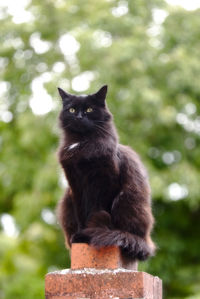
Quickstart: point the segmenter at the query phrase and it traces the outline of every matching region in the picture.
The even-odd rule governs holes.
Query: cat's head
[[[98,131],[98,128],[104,127],[105,123],[109,122],[111,119],[111,115],[107,107],[105,102],[107,91],[107,86],[105,85],[96,93],[88,95],[84,95],[80,96],[72,95],[66,92],[60,88],[58,88],[59,93],[62,99],[63,106],[62,110],[60,114],[60,120],[62,128],[67,131],[77,133],[83,133],[81,134],[88,133]]]

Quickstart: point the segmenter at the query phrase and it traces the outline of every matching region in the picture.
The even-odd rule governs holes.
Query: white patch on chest
[[[68,150],[70,150],[78,146],[80,144],[78,143],[73,143],[75,144],[71,144],[68,148]]]

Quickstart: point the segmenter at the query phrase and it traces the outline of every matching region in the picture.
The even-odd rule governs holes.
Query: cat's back
[[[145,180],[148,185],[148,176],[147,171],[143,164],[139,155],[129,146],[128,146],[120,144],[118,146],[118,155],[120,160],[121,172],[130,175],[128,176],[133,176],[133,179],[145,179]]]

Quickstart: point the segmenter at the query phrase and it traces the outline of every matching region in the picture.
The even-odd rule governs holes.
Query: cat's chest
[[[90,188],[90,185],[95,185],[99,187],[100,188],[104,185],[109,183],[112,184],[116,182],[118,180],[119,176],[119,172],[116,165],[115,161],[104,156],[101,157],[88,160],[86,159],[82,159],[78,161],[75,161],[67,166],[67,177],[71,187],[80,188],[78,189],[86,188]]]
[[[106,174],[106,173],[109,169],[112,173],[114,170],[114,163],[112,160],[105,157],[98,157],[100,158],[88,159],[81,159],[79,160],[69,164],[67,168],[68,168],[68,173],[74,173],[74,175],[79,176],[83,179],[83,177],[90,177],[91,175],[95,175],[99,176],[102,173]]]

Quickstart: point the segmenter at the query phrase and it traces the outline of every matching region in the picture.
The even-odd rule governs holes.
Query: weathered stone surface
[[[93,299],[124,298],[128,299],[129,298],[162,299],[162,282],[158,277],[154,277],[146,273],[123,269],[111,270],[105,270],[85,269],[83,270],[63,270],[47,274],[45,283],[46,289],[46,299],[54,299],[89,298]]]
[[[115,247],[111,247],[103,248],[98,250],[85,244],[73,244],[71,252],[71,269],[69,269],[53,272],[46,275],[45,282],[45,299],[81,299],[85,298],[96,299],[106,299],[110,298],[121,299],[162,299],[162,281],[158,278],[144,272],[137,272],[137,262],[131,262],[127,259],[122,258],[119,248]]]

